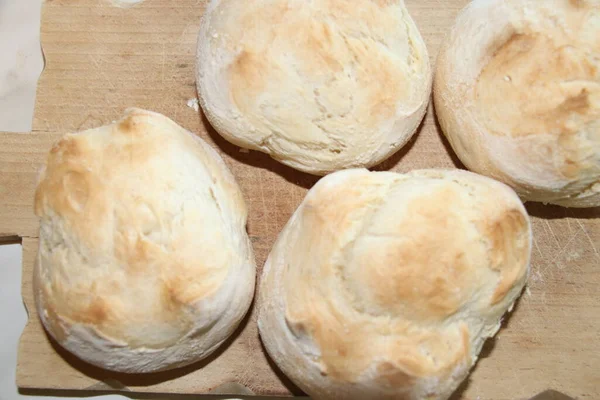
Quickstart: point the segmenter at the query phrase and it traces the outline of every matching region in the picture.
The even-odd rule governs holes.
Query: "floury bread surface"
[[[498,332],[503,314],[510,309],[522,290],[528,274],[532,238],[529,218],[517,195],[505,184],[465,171],[421,170],[403,174],[356,169],[337,172],[322,179],[309,192],[280,235],[265,265],[259,293],[259,331],[268,353],[287,376],[314,399],[385,399],[436,400],[447,399],[465,378],[476,360],[485,340]]]
[[[209,121],[224,138],[239,146],[268,153],[275,159],[298,170],[321,175],[344,168],[373,166],[396,152],[410,139],[424,116],[431,89],[431,70],[426,46],[403,1],[345,0],[211,0],[208,5],[200,29],[197,57],[197,83],[200,103]]]
[[[216,349],[237,327],[250,305],[255,284],[255,261],[245,228],[247,212],[241,192],[224,162],[211,147],[163,115],[138,109],[130,109],[120,121],[103,127],[65,136],[51,149],[36,192],[35,210],[41,221],[38,255],[34,279],[36,304],[43,324],[58,343],[87,362],[111,370],[133,373],[158,371],[185,365],[204,358]]]
[[[436,112],[443,130],[460,159],[469,169],[505,182],[514,188],[523,199],[574,207],[600,207],[600,0],[474,0],[463,10],[442,46],[437,63],[434,93]]]

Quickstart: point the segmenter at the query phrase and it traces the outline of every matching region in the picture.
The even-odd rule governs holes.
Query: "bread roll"
[[[348,170],[329,175],[312,188],[279,237],[266,263],[261,282],[258,323],[262,339],[269,354],[286,375],[314,399],[393,399],[432,400],[447,399],[465,377],[475,362],[486,338],[493,336],[499,328],[502,315],[510,309],[523,288],[528,274],[531,245],[531,231],[528,216],[520,200],[510,188],[496,181],[464,171],[420,170],[403,175],[389,172],[369,172],[365,170]]]
[[[600,205],[600,0],[474,0],[461,13],[442,47],[437,64],[435,83],[435,106],[441,127],[461,161],[471,170],[500,180],[512,186],[525,200],[538,201],[572,207],[591,207]]]
[[[224,138],[239,146],[267,153],[280,162],[299,170],[319,175],[350,167],[375,165],[399,150],[412,136],[425,114],[431,89],[431,70],[425,44],[402,0],[293,0],[211,0],[208,5],[200,29],[197,57],[197,83],[200,103],[209,121]]]
[[[160,114],[131,108],[120,121],[103,127],[65,136],[52,147],[35,194],[35,211],[41,220],[38,253],[34,279],[37,309],[45,328],[58,343],[85,361],[110,370],[133,373],[158,371],[186,365],[210,355],[236,328],[251,304],[255,279],[255,260],[246,230],[247,210],[239,188],[221,158],[209,145]]]

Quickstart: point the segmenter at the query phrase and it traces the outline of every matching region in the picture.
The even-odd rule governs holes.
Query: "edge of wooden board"
[[[261,266],[276,235],[316,178],[295,172],[256,152],[243,153],[220,138],[195,110],[186,106],[187,101],[195,97],[193,70],[197,24],[204,2],[181,0],[171,10],[172,0],[150,0],[130,9],[117,9],[104,0],[54,0],[43,5],[42,38],[47,65],[40,79],[34,119],[34,133],[0,135],[0,163],[0,188],[13,188],[0,209],[0,232],[23,239],[23,296],[29,312],[29,320],[20,342],[17,378],[18,386],[29,391],[38,389],[147,392],[160,393],[207,393],[233,381],[260,395],[289,395],[298,393],[276,370],[259,347],[254,308],[234,345],[221,350],[220,361],[207,364],[214,375],[210,380],[197,376],[199,364],[166,373],[149,384],[148,377],[121,376],[86,365],[61,349],[52,346],[42,328],[33,305],[31,274],[37,246],[37,220],[32,212],[32,199],[37,171],[49,146],[60,134],[50,132],[72,132],[109,123],[131,105],[164,113],[203,138],[221,154],[240,183],[250,209],[249,231]],[[596,292],[600,279],[600,256],[596,245],[600,242],[600,210],[571,210],[528,203],[535,235],[532,273],[527,291],[495,340],[489,341],[474,372],[454,396],[453,400],[484,398],[507,400],[530,397],[550,386],[585,400],[600,396],[600,355],[600,345],[594,336],[600,329],[600,304]],[[430,167],[453,167],[453,161],[438,132],[431,106],[419,134],[397,155],[378,168],[399,171]],[[407,4],[428,43],[431,59],[435,58],[440,36],[466,0],[449,1],[442,5],[453,9],[445,13],[439,0],[408,0]],[[81,87],[85,81],[91,82],[90,87]],[[223,368],[231,360],[233,368]],[[100,29],[100,23],[111,26]]]

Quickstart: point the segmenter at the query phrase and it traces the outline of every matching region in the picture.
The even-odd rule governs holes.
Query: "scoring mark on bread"
[[[88,323],[93,325],[98,326],[108,319],[109,310],[106,304],[103,300],[99,298],[95,298],[91,303],[87,310],[80,316],[82,322]]]
[[[584,87],[580,93],[574,96],[569,97],[558,106],[556,110],[558,114],[558,118],[563,118],[567,117],[570,113],[577,113],[582,114],[589,109],[591,105],[589,97],[589,92]]]
[[[515,286],[515,282],[523,277],[526,271],[528,258],[528,243],[526,239],[527,231],[527,222],[522,212],[516,209],[512,209],[503,213],[501,217],[486,225],[483,232],[490,242],[489,248],[491,260],[491,268],[500,273],[500,280],[492,296],[491,303],[493,305],[502,301],[510,289]]]
[[[63,176],[62,183],[67,202],[75,212],[83,212],[87,203],[89,196],[89,189],[86,177],[84,173],[73,171],[69,171]]]
[[[408,387],[414,383],[415,378],[408,374],[404,371],[388,361],[378,363],[376,367],[377,374],[375,375],[377,384],[381,385],[385,387],[395,388],[402,387]]]
[[[168,311],[174,311],[186,306],[188,301],[191,300],[184,297],[182,287],[182,283],[176,278],[172,280],[167,280],[163,281],[162,290],[163,288],[163,304]]]

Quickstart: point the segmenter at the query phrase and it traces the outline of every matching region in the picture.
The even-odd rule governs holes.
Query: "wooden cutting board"
[[[222,155],[240,183],[249,206],[249,231],[256,253],[258,265],[262,265],[278,233],[317,178],[294,171],[257,152],[244,153],[220,138],[197,111],[187,105],[189,99],[195,99],[194,61],[196,36],[205,1],[196,0],[148,0],[136,7],[125,9],[115,7],[106,0],[47,0],[43,7],[41,41],[47,65],[39,82],[32,133],[0,134],[0,237],[23,239],[23,298],[29,314],[29,321],[21,338],[18,355],[17,384],[23,389],[110,390],[169,393],[228,393],[246,386],[248,393],[285,396],[299,393],[277,370],[265,355],[258,337],[254,309],[236,335],[210,359],[179,370],[142,376],[110,373],[85,364],[54,345],[44,333],[34,307],[31,286],[33,260],[36,253],[38,223],[31,210],[36,174],[51,144],[60,134],[98,126],[116,120],[128,106],[136,106],[163,113],[209,142]],[[488,342],[472,375],[453,399],[511,400],[528,398],[545,389],[552,388],[582,399],[600,399],[600,209],[579,210],[531,204],[527,206],[533,220],[534,240],[532,273],[527,290],[495,340]],[[379,168],[397,171],[436,167],[455,168],[458,164],[436,127],[432,109],[414,141]],[[440,41],[467,0],[407,0],[408,6],[427,42],[431,56],[434,61]]]

